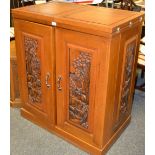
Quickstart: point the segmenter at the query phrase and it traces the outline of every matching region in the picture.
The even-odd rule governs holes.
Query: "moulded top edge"
[[[47,22],[49,18],[51,19],[55,16],[61,14],[63,14],[69,12],[73,10],[75,10],[81,6],[76,4],[71,4],[59,2],[49,2],[47,3],[39,4],[35,5],[27,6],[14,9],[10,10],[12,11],[13,17],[23,19],[27,18],[26,19],[28,18],[25,17],[29,17],[29,21],[30,20],[35,22],[35,17],[36,19],[38,15],[40,18],[40,22],[47,20]]]
[[[122,10],[105,8],[101,7],[89,6],[70,3],[54,2],[50,2],[48,3],[47,3],[36,5],[29,6],[15,9],[12,10],[13,15],[15,18],[19,18],[21,19],[30,21],[44,24],[49,25],[51,25],[51,22],[54,21],[58,23],[57,25],[59,26],[66,27],[76,27],[86,29],[86,28],[98,31],[104,31],[107,33],[113,33],[119,25],[121,28],[126,25],[124,24],[130,22],[128,21],[137,20],[144,15],[144,13]]]

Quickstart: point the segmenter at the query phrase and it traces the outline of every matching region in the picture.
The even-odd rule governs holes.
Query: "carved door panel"
[[[124,43],[122,43],[121,50],[118,72],[119,73],[117,79],[117,89],[115,101],[114,116],[114,129],[118,129],[116,128],[130,115],[131,111],[133,97],[135,78],[136,65],[136,61],[138,46],[137,48],[138,40],[139,40],[138,37],[137,32],[140,30],[137,30],[133,29],[134,32],[132,33],[128,30],[128,35],[122,35],[122,39]],[[134,33],[135,33],[134,37],[133,34]]]
[[[56,28],[56,68],[57,90],[57,125],[62,129],[73,135],[90,143],[94,143],[100,145],[102,140],[98,136],[98,134],[102,134],[103,128],[97,126],[102,124],[103,120],[96,116],[100,113],[99,107],[99,104],[97,98],[96,85],[98,80],[99,74],[100,61],[101,53],[106,53],[102,52],[106,49],[106,44],[102,38],[95,36],[81,33],[67,30],[58,28]],[[104,57],[102,62],[106,63],[106,57]],[[94,127],[95,123],[97,128]]]
[[[54,110],[53,112],[54,107],[54,103],[53,99],[54,95],[53,86],[53,72],[54,70],[52,62],[53,58],[53,42],[52,44],[53,38],[53,28],[48,26],[43,26],[43,25],[19,20],[15,20],[14,24],[17,30],[17,32],[15,29],[16,41],[17,51],[17,55],[19,67],[20,81],[22,97],[24,103],[23,104],[23,108],[29,112],[36,116],[40,119],[43,119],[52,121],[54,116]],[[51,44],[48,43],[50,42]]]

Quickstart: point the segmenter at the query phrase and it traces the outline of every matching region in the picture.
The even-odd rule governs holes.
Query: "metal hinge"
[[[52,27],[53,26],[56,26],[58,24],[55,22],[51,22]]]
[[[120,27],[117,27],[116,32],[116,33],[120,33]]]

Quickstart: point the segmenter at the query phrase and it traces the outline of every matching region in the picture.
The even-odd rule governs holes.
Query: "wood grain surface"
[[[81,148],[93,155],[103,155],[115,141],[127,126],[130,121],[136,69],[141,30],[144,14],[135,12],[118,10],[105,8],[98,8],[90,6],[83,6],[75,4],[52,2],[53,3],[42,4],[34,6],[25,7],[13,10],[17,54],[17,58],[21,95],[23,103],[21,112],[22,116],[41,126]],[[50,24],[54,21],[54,25]]]

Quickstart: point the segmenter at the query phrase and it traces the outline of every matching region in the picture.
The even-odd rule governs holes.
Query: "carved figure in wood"
[[[90,75],[91,59],[91,55],[88,53],[84,52],[80,52],[79,56],[74,60],[73,59],[72,65],[74,69],[74,72],[70,72],[69,77],[70,75],[70,90],[69,109],[69,116],[70,120],[79,124],[83,127],[86,128],[88,128],[88,119],[89,101],[89,93]]]
[[[25,56],[26,66],[27,79],[28,91],[28,96],[31,103],[41,103],[41,76],[40,65],[40,61],[37,55],[38,41],[35,39],[31,38],[27,36],[25,36],[24,39]]]
[[[129,44],[127,48],[126,55],[125,66],[124,75],[123,86],[122,90],[121,103],[120,111],[123,115],[127,110],[127,106],[128,106],[130,91],[131,83],[132,72],[134,59],[135,46],[135,43],[133,42]]]

